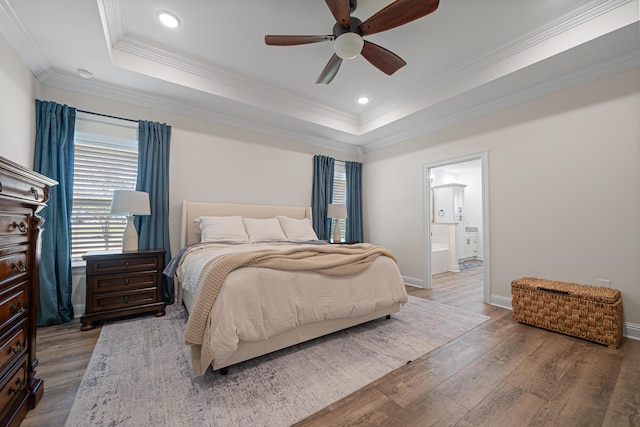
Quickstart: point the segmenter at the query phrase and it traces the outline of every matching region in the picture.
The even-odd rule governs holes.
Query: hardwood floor
[[[377,381],[302,421],[297,426],[453,426],[613,426],[640,426],[640,342],[624,338],[620,346],[616,349],[517,323],[511,320],[511,311],[482,303],[482,267],[455,273],[445,273],[434,277],[432,291],[408,286],[407,291],[413,295],[490,316],[490,320],[449,343],[394,371]],[[63,426],[99,334],[100,328],[81,333],[78,320],[68,324],[38,329],[37,349],[39,359],[38,376],[44,380],[45,392],[40,404],[28,414],[22,426],[53,427]]]

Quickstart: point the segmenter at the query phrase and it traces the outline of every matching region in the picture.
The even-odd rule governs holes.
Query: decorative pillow
[[[199,224],[201,231],[201,242],[239,243],[249,243],[249,239],[245,230],[241,216],[201,216],[193,221]]]
[[[283,231],[279,221],[275,218],[262,219],[250,218],[243,218],[244,226],[249,238],[249,243],[281,241],[286,241],[287,238]]]
[[[294,242],[303,242],[317,240],[319,240],[312,226],[310,218],[298,219],[291,218],[284,216],[276,216],[288,240]]]

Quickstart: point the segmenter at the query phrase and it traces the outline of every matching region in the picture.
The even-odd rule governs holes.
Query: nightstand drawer
[[[146,257],[118,257],[92,262],[87,264],[87,275],[92,275],[116,273],[121,273],[133,271],[156,270],[160,268],[157,256],[150,256]]]
[[[81,319],[82,324],[81,330],[86,331],[94,328],[96,322],[123,316],[145,313],[152,313],[156,316],[161,316],[165,314],[165,306],[162,296],[162,273],[165,251],[151,249],[132,252],[126,252],[116,253],[112,252],[92,253],[83,256],[87,263],[86,270],[86,299],[87,303],[85,312]]]
[[[93,311],[96,312],[133,307],[146,304],[156,303],[158,290],[157,288],[146,288],[140,290],[125,292],[116,292],[103,295],[94,295],[93,300]]]
[[[92,288],[94,293],[113,292],[118,291],[125,291],[157,286],[156,280],[157,272],[142,272],[144,273],[126,274],[118,275],[98,276],[92,277],[90,285]]]

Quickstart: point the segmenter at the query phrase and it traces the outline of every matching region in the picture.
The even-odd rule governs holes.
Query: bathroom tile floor
[[[459,266],[460,270],[465,270],[477,267],[479,267],[483,266],[483,261],[481,260],[467,260],[469,261],[464,261],[459,263]]]

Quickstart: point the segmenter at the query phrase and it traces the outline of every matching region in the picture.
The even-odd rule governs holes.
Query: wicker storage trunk
[[[525,277],[513,281],[511,285],[513,314],[513,320],[520,322],[600,343],[615,349],[619,344],[622,336],[623,309],[620,290],[561,282]]]

